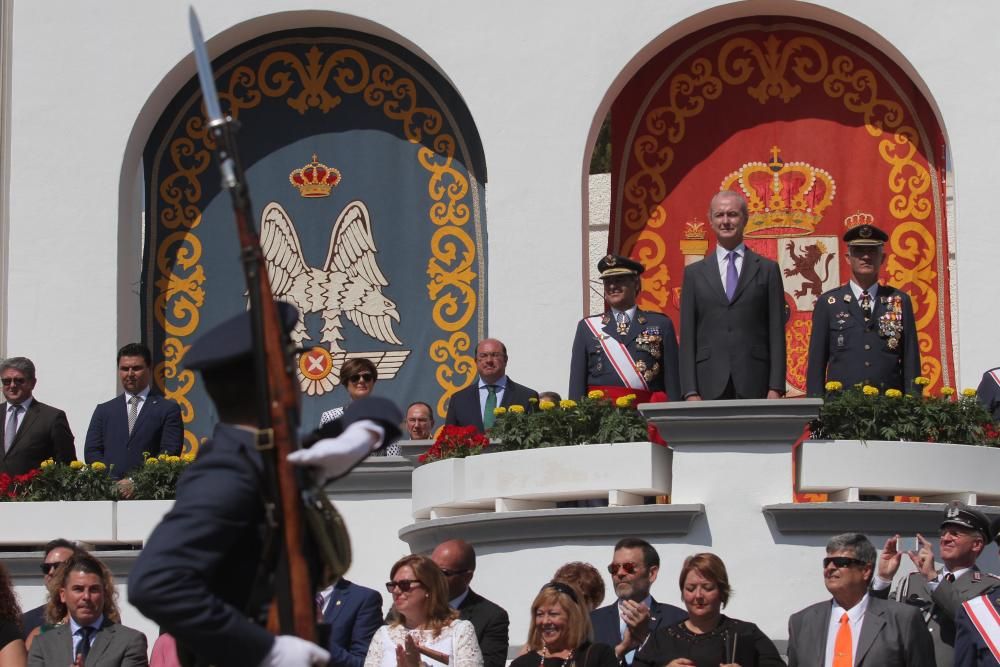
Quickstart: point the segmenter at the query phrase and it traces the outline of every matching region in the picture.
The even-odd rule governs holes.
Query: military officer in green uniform
[[[807,376],[807,391],[810,396],[822,396],[827,381],[839,381],[845,387],[861,384],[873,385],[881,390],[895,389],[918,394],[920,389],[913,384],[920,371],[920,360],[914,316],[910,297],[899,289],[878,283],[879,270],[885,258],[884,244],[889,238],[885,232],[867,223],[848,230],[843,237],[847,245],[852,278],[848,283],[823,294],[818,299],[813,312]]]

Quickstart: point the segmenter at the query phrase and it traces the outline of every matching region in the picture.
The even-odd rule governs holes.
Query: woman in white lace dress
[[[339,376],[341,384],[347,389],[350,399],[354,401],[371,394],[378,377],[377,369],[374,363],[366,358],[350,358],[341,366]],[[320,427],[341,417],[345,410],[345,406],[338,406],[322,413],[319,425]],[[392,443],[371,456],[397,456],[401,453],[398,443]]]
[[[437,566],[428,556],[408,555],[396,562],[391,569],[391,580],[386,585],[394,600],[389,624],[381,627],[372,639],[364,667],[483,667],[483,660],[474,628],[470,622],[458,619],[458,612],[449,607],[447,581]]]

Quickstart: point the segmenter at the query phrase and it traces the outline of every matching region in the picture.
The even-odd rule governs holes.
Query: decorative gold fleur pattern
[[[328,114],[342,102],[344,95],[361,95],[367,105],[379,108],[386,117],[399,122],[405,137],[413,143],[432,141],[418,150],[418,162],[429,173],[428,192],[434,202],[428,211],[429,220],[438,228],[431,241],[427,289],[433,303],[432,320],[450,337],[433,342],[427,353],[439,365],[435,375],[443,392],[437,403],[438,414],[443,417],[449,397],[472,382],[476,372],[474,361],[467,352],[471,343],[468,335],[459,331],[477,314],[479,297],[475,283],[482,250],[463,227],[473,218],[468,198],[471,192],[468,176],[453,166],[456,149],[456,137],[442,131],[445,122],[440,111],[419,104],[418,87],[412,78],[400,75],[392,66],[381,62],[373,68],[362,50],[350,48],[323,49],[320,45],[329,40],[318,39],[302,58],[288,50],[275,51],[264,58],[256,69],[238,63],[223,69],[217,82],[222,108],[235,119],[268,98],[285,98],[289,106],[303,115],[315,111]],[[157,243],[155,316],[167,337],[163,345],[164,360],[157,382],[167,397],[180,403],[185,425],[195,420],[194,408],[187,396],[196,383],[192,372],[178,370],[188,348],[181,339],[197,330],[204,298],[205,269],[201,262],[201,245],[194,231],[201,222],[202,175],[211,166],[214,143],[200,114],[186,120],[183,134],[168,144],[170,171],[158,182],[162,207],[157,220],[167,229],[176,230]],[[197,452],[198,440],[194,434],[185,430],[185,452]],[[200,94],[195,94],[188,104],[201,103]]]
[[[930,332],[921,332],[922,353],[939,354],[946,364],[948,351],[944,349],[946,313],[937,293],[945,287],[934,268],[943,239],[934,237],[920,221],[927,221],[935,213],[934,182],[930,170],[919,161],[921,138],[919,119],[911,118],[892,90],[879,91],[879,76],[860,59],[841,54],[831,60],[821,40],[805,36],[783,41],[773,33],[761,41],[743,36],[720,36],[721,43],[714,57],[696,57],[688,66],[664,80],[669,104],[651,108],[634,121],[635,133],[630,149],[636,164],[622,189],[622,254],[635,255],[638,246],[648,273],[663,271],[665,254],[651,237],[666,223],[667,213],[660,203],[668,195],[664,175],[673,163],[675,147],[685,139],[687,121],[701,113],[707,104],[721,95],[724,85],[742,86],[749,97],[762,105],[773,99],[788,103],[800,94],[804,85],[820,85],[828,97],[841,100],[847,110],[860,114],[871,137],[884,137],[878,144],[878,156],[891,167],[887,183],[892,194],[888,210],[895,227],[887,253],[890,284],[912,294],[918,330],[929,328],[935,315],[940,316],[936,336],[941,345],[936,351]],[[647,305],[668,303],[668,285],[645,281],[638,301]],[[939,360],[924,356],[925,375],[933,379],[931,386],[950,371]],[[941,210],[932,222],[944,234]]]

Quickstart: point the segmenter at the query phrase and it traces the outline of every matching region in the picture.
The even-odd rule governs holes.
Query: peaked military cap
[[[598,262],[597,268],[602,279],[618,276],[628,275],[639,276],[645,271],[645,267],[640,263],[627,257],[620,256],[612,254],[608,254]]]
[[[843,239],[849,246],[879,246],[888,241],[889,237],[884,231],[870,224],[864,224],[850,229],[844,234]]]
[[[952,501],[946,509],[944,522],[942,520],[941,527],[948,525],[957,525],[980,532],[983,536],[986,543],[993,541],[994,535],[991,530],[990,521],[983,513],[957,501]]]
[[[227,364],[245,358],[250,360],[253,349],[250,311],[245,311],[220,323],[205,333],[193,344],[184,361],[185,367],[192,370],[204,370]],[[298,319],[298,310],[293,306],[283,302],[277,302],[278,310],[286,333],[291,331]]]

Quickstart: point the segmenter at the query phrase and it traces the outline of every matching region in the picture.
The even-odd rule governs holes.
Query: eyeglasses
[[[627,574],[635,574],[640,567],[639,564],[632,562],[625,562],[623,563],[612,563],[607,566],[607,570],[612,576],[616,575],[619,569],[623,570]]]
[[[391,593],[398,589],[400,592],[405,593],[409,592],[413,587],[422,585],[421,581],[413,579],[402,579],[400,580],[390,581],[385,584],[387,591]]]
[[[40,566],[41,571],[46,575],[56,568],[63,564],[66,561],[59,561],[61,562],[56,562],[42,563]]]
[[[355,374],[348,378],[350,383],[357,383],[362,380],[367,383],[372,382],[374,376],[370,373],[365,372],[361,373]]]
[[[458,576],[459,575],[466,574],[473,571],[469,569],[457,570],[452,570],[444,568],[440,568],[441,573],[446,577]]]
[[[23,386],[27,381],[27,379],[22,377],[13,377],[11,378],[2,378],[1,382],[3,386],[9,386],[13,384],[17,386]]]
[[[492,352],[488,353],[477,353],[476,358],[480,360],[495,359],[500,359],[504,357],[504,352]]]
[[[848,567],[852,565],[866,565],[865,561],[860,560],[855,558],[839,556],[827,557],[822,560],[823,568],[826,569],[831,564],[835,566],[835,568],[839,569]]]

